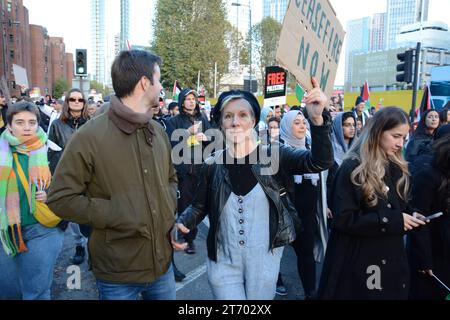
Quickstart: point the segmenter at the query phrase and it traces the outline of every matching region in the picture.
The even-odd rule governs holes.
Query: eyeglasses
[[[85,99],[81,98],[82,99],[70,98],[69,97],[69,102],[76,102],[85,103]]]

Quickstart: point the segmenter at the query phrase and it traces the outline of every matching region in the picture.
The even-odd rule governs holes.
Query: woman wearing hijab
[[[347,112],[343,113],[338,113],[333,121],[332,132],[332,140],[334,159],[334,163],[333,167],[329,170],[327,180],[327,198],[330,199],[332,183],[337,171],[339,167],[342,163],[345,155],[348,151],[352,145],[355,140],[356,136],[356,120],[355,116],[353,112]]]
[[[261,142],[266,143],[266,141],[270,141],[269,131],[269,127],[268,125],[269,121],[273,116],[274,118],[274,113],[272,109],[269,107],[263,107],[261,111],[260,119],[258,124],[257,127],[257,131]]]
[[[315,297],[316,293],[316,268],[314,256],[314,248],[317,231],[317,225],[316,216],[318,208],[317,206],[319,194],[319,182],[320,178],[319,174],[305,174],[303,175],[296,175],[291,178],[294,182],[294,186],[290,188],[295,207],[299,217],[303,224],[303,232],[299,234],[293,244],[297,257],[297,264],[299,276],[302,282],[305,293],[305,299],[311,299]],[[307,142],[307,133],[309,130],[309,124],[301,111],[291,111],[286,113],[281,122],[280,134],[281,140],[287,146],[301,150],[309,150],[310,146]]]

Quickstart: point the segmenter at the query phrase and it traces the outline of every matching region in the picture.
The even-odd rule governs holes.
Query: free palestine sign
[[[333,89],[345,34],[342,26],[336,16],[334,10],[328,0],[290,0],[288,8],[284,20],[279,42],[277,53],[277,59],[278,63],[292,73],[304,89],[311,90],[312,88],[311,77],[315,77],[319,83],[320,87],[328,97],[332,97]]]
[[[264,105],[269,107],[279,105],[286,104],[287,75],[286,70],[277,66],[266,67],[265,90],[264,91]]]

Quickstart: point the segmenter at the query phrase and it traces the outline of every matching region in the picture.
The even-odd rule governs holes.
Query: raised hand
[[[323,119],[322,114],[326,105],[327,105],[328,100],[324,93],[321,90],[319,84],[316,79],[312,76],[311,80],[313,87],[313,89],[305,94],[303,101],[305,103],[309,118],[315,126],[321,126],[323,123]]]

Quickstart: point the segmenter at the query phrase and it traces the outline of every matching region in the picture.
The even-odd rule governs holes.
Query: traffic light
[[[76,63],[75,73],[79,75],[86,75],[87,73],[87,50],[85,49],[76,49],[76,58],[75,65]]]
[[[400,82],[411,83],[413,79],[413,64],[414,50],[408,50],[403,53],[396,54],[398,59],[401,63],[397,65],[397,71],[402,73],[397,74],[396,78],[397,82]]]

